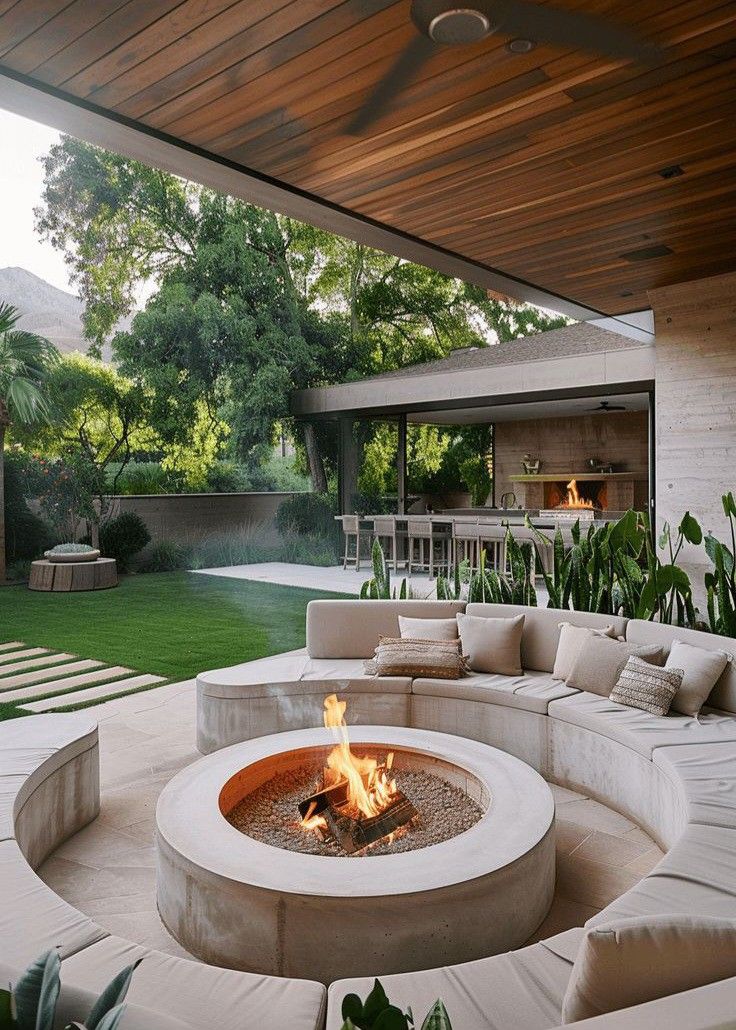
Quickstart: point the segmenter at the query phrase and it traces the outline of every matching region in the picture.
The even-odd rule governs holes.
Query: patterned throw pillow
[[[682,669],[665,668],[653,665],[637,656],[631,655],[628,659],[610,695],[610,700],[625,706],[639,709],[658,716],[664,716],[668,713],[673,699],[681,685],[684,673]]]
[[[458,679],[468,673],[467,661],[461,653],[459,639],[454,641],[380,637],[375,653],[375,658],[364,663],[366,674],[381,676],[404,676],[428,678]]]

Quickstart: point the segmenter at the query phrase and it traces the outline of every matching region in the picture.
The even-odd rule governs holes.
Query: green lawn
[[[197,673],[300,647],[305,644],[305,610],[309,599],[336,596],[315,591],[182,572],[125,576],[116,590],[62,594],[33,592],[22,586],[0,588],[0,642],[14,640],[101,661],[159,675],[175,681],[193,678]],[[16,714],[11,705],[3,705],[0,694],[0,719]]]

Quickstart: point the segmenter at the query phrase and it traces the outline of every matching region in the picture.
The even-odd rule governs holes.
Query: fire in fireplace
[[[324,724],[332,730],[338,743],[328,755],[320,789],[299,803],[302,829],[318,833],[324,840],[335,840],[346,853],[353,854],[394,835],[412,822],[418,815],[416,808],[400,790],[392,776],[393,752],[388,752],[383,763],[372,757],[359,757],[351,751],[345,715],[347,703],[333,694],[326,697],[324,703]]]
[[[559,515],[570,512],[578,516],[591,518],[607,508],[607,497],[606,482],[602,480],[589,480],[578,482],[575,478],[568,482],[563,481],[552,481],[544,483],[544,507],[540,514],[548,515],[552,513]]]

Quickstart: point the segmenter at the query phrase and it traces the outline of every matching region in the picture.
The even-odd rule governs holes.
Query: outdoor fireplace
[[[577,519],[586,520],[597,518],[607,507],[607,485],[605,480],[580,480],[573,479],[568,482],[564,480],[544,482],[544,507],[540,512],[540,517]]]

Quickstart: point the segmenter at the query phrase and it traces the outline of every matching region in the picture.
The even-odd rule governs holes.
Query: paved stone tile
[[[37,712],[50,711],[62,706],[88,702],[115,693],[153,685],[162,682],[164,678],[148,674],[142,674],[120,680],[113,683],[108,682],[92,688],[66,693],[60,697],[46,699],[21,706],[27,710]],[[115,667],[109,671],[109,678],[116,676],[122,671],[131,671]]]
[[[4,663],[26,658],[45,655],[49,653],[48,649],[37,647],[32,648],[26,648],[9,652],[3,652],[0,656],[0,672]]]
[[[27,696],[78,685],[81,681],[90,682],[85,678],[78,675],[72,677],[71,673],[85,673],[85,677],[95,675],[99,680],[100,674],[85,671],[99,669],[104,663],[86,659],[68,663],[58,669],[48,668],[32,672],[23,673],[5,678],[0,678],[0,696],[4,702],[21,699]],[[115,672],[109,672],[106,668],[103,674],[115,676]],[[29,688],[34,684],[39,684],[43,682],[43,687]],[[65,678],[69,673],[68,679],[59,678],[61,672]],[[12,688],[21,688],[25,689],[10,690]],[[125,672],[130,670],[121,670]]]
[[[591,833],[572,853],[574,857],[593,861],[605,865],[631,868],[630,864],[647,852],[647,845],[627,840],[611,834],[596,830]]]
[[[599,911],[599,907],[584,904],[561,895],[558,891],[555,895],[550,911],[541,925],[527,943],[531,944],[575,927],[583,926],[585,922]]]
[[[17,641],[13,641],[0,644],[0,652],[13,651],[24,648],[24,643]]]
[[[642,878],[631,871],[576,857],[574,853],[568,856],[558,857],[556,889],[557,893],[571,900],[594,907],[599,910],[609,904],[616,898],[635,885]]]
[[[8,664],[0,665],[0,688],[3,683],[3,676],[18,672],[18,673],[46,666],[62,666],[65,662],[73,660],[77,656],[66,653],[58,653],[56,654],[48,654],[32,658],[28,658],[21,661],[14,661]]]
[[[595,832],[588,827],[582,826],[576,823],[570,822],[558,817],[555,824],[556,846],[558,854],[570,854]]]
[[[626,869],[640,876],[644,876],[650,873],[662,858],[664,853],[658,848],[654,847],[644,851],[644,853],[626,865]]]
[[[591,799],[582,799],[577,801],[568,801],[557,806],[557,814],[558,818],[571,821],[583,826],[587,826],[592,830],[599,830],[618,836],[622,836],[628,831],[636,828],[634,823],[626,817]]]

